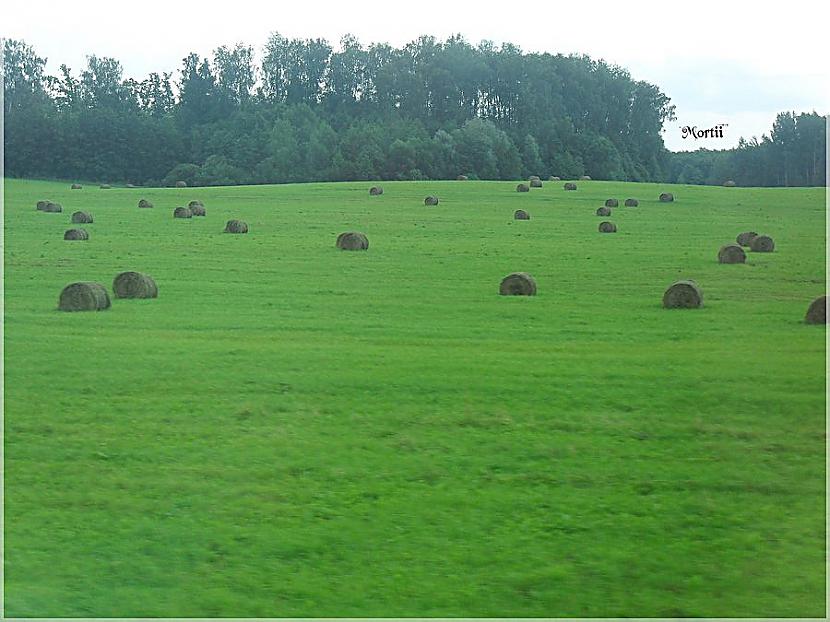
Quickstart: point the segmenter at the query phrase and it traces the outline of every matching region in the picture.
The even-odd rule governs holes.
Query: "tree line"
[[[364,45],[347,35],[336,50],[324,39],[288,39],[274,32],[266,42],[259,64],[250,45],[219,46],[209,58],[192,53],[184,58],[177,78],[170,72],[152,73],[141,81],[125,79],[119,61],[90,55],[79,74],[62,64],[58,76],[46,75],[46,63],[26,41],[4,40],[5,172],[11,176],[170,185],[182,179],[192,186],[313,181],[451,179],[462,173],[473,179],[516,179],[531,175],[573,177],[587,174],[596,179],[706,183],[721,172],[710,153],[672,154],[665,149],[661,134],[664,122],[674,118],[674,107],[657,86],[633,79],[625,69],[583,56],[525,53],[515,45],[483,42],[474,47],[458,35],[441,41],[427,35],[399,48],[383,44]],[[764,142],[739,148],[778,157],[785,152],[793,171],[780,182],[790,186],[807,180],[800,169],[805,140],[788,136],[786,128],[772,135],[787,143],[787,151],[766,149]],[[794,137],[813,127],[797,118]],[[771,175],[773,167],[763,165],[760,175]]]

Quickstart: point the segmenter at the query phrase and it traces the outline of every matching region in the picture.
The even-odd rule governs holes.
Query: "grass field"
[[[825,327],[802,323],[809,302],[825,292],[825,189],[755,189],[582,182],[574,193],[555,182],[519,195],[513,182],[385,182],[382,197],[368,197],[369,183],[182,189],[69,189],[68,183],[7,180],[5,194],[5,610],[7,616],[279,617],[292,616],[825,616]],[[98,313],[57,312],[58,293],[70,281],[93,280],[108,286],[125,269],[152,274],[161,292],[157,300],[114,300],[111,310]],[[745,265],[718,265],[717,249],[750,228],[775,238],[775,253],[749,253]],[[703,309],[665,311],[660,300],[667,285],[680,278],[694,278],[705,292]],[[499,280],[514,270],[532,273],[539,287],[537,297],[500,297]],[[63,242],[73,210],[93,213],[89,242]],[[333,247],[338,232],[355,229],[369,235],[368,252],[342,252]],[[610,196],[621,200],[611,217],[619,233],[599,235],[595,210]],[[173,221],[173,208],[197,197],[206,205],[207,217]],[[248,222],[247,236],[221,233],[230,217]],[[63,203],[61,215],[35,211],[38,198]],[[511,220],[520,206],[532,214],[529,222]],[[662,190],[675,192],[675,204],[657,202]],[[441,197],[437,208],[422,205],[427,193]],[[639,208],[621,207],[628,196],[640,199]],[[137,209],[140,197],[154,201],[154,209]]]

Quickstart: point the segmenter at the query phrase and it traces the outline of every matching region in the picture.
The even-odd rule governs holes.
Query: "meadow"
[[[384,195],[370,198],[368,182],[208,188],[71,190],[68,182],[6,180],[4,271],[5,615],[10,617],[585,616],[823,617],[825,613],[825,327],[802,322],[810,301],[825,293],[825,189],[759,189],[581,181],[573,193],[554,182],[520,194],[512,182],[383,182]],[[107,312],[57,312],[59,291],[73,281],[111,282],[123,270],[146,272],[159,284],[158,300],[117,300]],[[747,229],[772,235],[775,253],[747,253],[746,264],[720,265],[717,250]],[[667,310],[660,306],[665,287],[682,278],[696,279],[705,296],[701,309]],[[499,297],[502,276],[528,271],[539,285],[535,297]],[[370,245],[366,252],[339,252],[334,238],[348,229],[366,232]],[[88,241],[62,240],[75,210],[92,212]],[[600,235],[595,211],[610,196],[621,200],[610,217],[619,232]],[[202,199],[207,217],[174,221],[173,208]],[[231,217],[248,222],[246,236],[221,233]],[[35,211],[39,198],[63,204],[62,214]],[[512,220],[519,207],[531,213],[530,221]],[[658,203],[662,191],[674,192],[675,203]],[[428,193],[440,197],[439,206],[423,206]],[[639,208],[621,207],[627,197],[639,198]],[[154,209],[138,209],[141,197],[153,201]]]

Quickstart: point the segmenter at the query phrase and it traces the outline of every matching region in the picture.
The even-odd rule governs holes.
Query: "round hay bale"
[[[596,215],[599,216],[605,217],[610,216],[612,212],[610,208],[606,207],[601,207],[596,210]]]
[[[736,241],[740,246],[744,246],[748,247],[753,239],[758,236],[758,233],[751,231],[746,232],[742,232],[736,237]]]
[[[530,220],[530,217],[529,213],[524,210],[519,209],[514,212],[514,219],[517,220]]]
[[[368,239],[366,235],[360,232],[345,232],[338,235],[336,242],[336,247],[341,250],[348,250],[352,251],[357,250],[367,250],[369,246]]]
[[[113,281],[113,290],[116,298],[158,298],[158,289],[154,280],[146,274],[130,271],[118,274]]]
[[[610,198],[605,201],[605,206],[611,208],[613,208],[618,207],[619,203],[617,199],[615,198]]]
[[[548,180],[548,181],[555,182],[561,181],[561,178],[557,176],[550,176]]]
[[[564,184],[564,188],[567,192],[568,191],[576,190],[577,188],[576,184],[572,182],[567,182]]]
[[[173,213],[173,218],[192,218],[192,213],[190,209],[186,207],[176,207]]]
[[[89,238],[88,232],[85,229],[79,228],[77,229],[71,229],[66,231],[64,235],[64,240],[88,240]]]
[[[204,206],[200,205],[194,205],[188,209],[192,210],[191,211],[192,216],[197,217],[206,217],[206,210]]]
[[[608,221],[604,221],[599,224],[598,230],[602,233],[616,233],[617,229],[614,223]]]
[[[93,223],[93,219],[92,215],[86,212],[81,211],[77,211],[72,214],[71,218],[71,222],[75,224],[84,224]]]
[[[724,188],[725,187],[735,187],[736,185],[736,183],[732,180],[728,180],[723,183]]]
[[[528,184],[522,183],[521,183],[517,185],[516,190],[518,192],[529,192],[530,188]]]
[[[433,206],[438,205],[439,201],[438,197],[430,195],[431,196],[427,196],[424,200],[424,204],[428,206]]]
[[[773,252],[775,246],[772,238],[765,235],[758,235],[750,240],[750,249],[754,252]]]
[[[240,220],[234,219],[227,221],[224,231],[226,233],[240,234],[244,234],[248,232],[248,227],[245,222]]]
[[[528,181],[540,180],[540,177],[536,175],[531,175],[530,177],[529,175]]]
[[[697,308],[703,306],[703,295],[701,290],[694,280],[682,280],[672,284],[665,292],[663,298],[663,306],[666,308]]]
[[[542,181],[538,179],[531,179],[529,183],[531,188],[539,188],[543,187]]]
[[[659,197],[660,202],[673,202],[674,200],[673,194],[669,193],[661,193]]]
[[[537,291],[536,283],[532,276],[523,272],[518,272],[507,275],[500,283],[499,294],[503,296],[512,296],[516,295],[529,296],[536,295]]]
[[[456,179],[458,181],[468,181],[468,176],[464,175],[458,175]]]
[[[827,305],[826,296],[821,296],[813,301],[808,308],[805,318],[805,322],[809,324],[827,324]]]
[[[78,189],[82,189],[82,187],[80,184],[74,183],[71,185],[71,189],[74,190]]]
[[[36,210],[39,211],[45,211],[45,209],[50,202],[45,200],[38,200],[36,204]]]
[[[48,202],[46,206],[41,210],[49,213],[58,213],[62,212],[62,207],[59,203]]]
[[[198,200],[193,200],[188,203],[187,207],[191,209],[196,206],[200,206],[204,207],[204,205],[202,201]]]
[[[179,180],[175,182],[175,187],[178,188],[183,188],[187,187],[187,183],[186,182],[182,180]]]
[[[584,175],[580,177],[580,181],[589,181],[592,179],[591,177],[587,175]]]
[[[382,187],[381,187],[374,186],[369,189],[369,192],[370,196],[378,196],[383,194],[383,191]]]
[[[77,282],[66,286],[60,293],[58,310],[71,312],[78,311],[98,311],[110,308],[111,304],[109,296],[103,285],[93,282]]]
[[[638,200],[633,198],[629,198],[625,200],[624,205],[627,207],[637,207],[639,204]]]
[[[126,188],[136,188],[137,186],[131,183],[127,183],[129,184],[126,184]]]
[[[720,247],[718,254],[718,262],[724,264],[728,264],[745,263],[746,259],[746,255],[742,247],[736,244],[728,244]]]
[[[101,189],[111,189],[111,185],[109,184],[102,184],[98,187]]]
[[[151,201],[145,199],[141,199],[138,203],[138,207],[141,208],[153,208],[153,205]]]

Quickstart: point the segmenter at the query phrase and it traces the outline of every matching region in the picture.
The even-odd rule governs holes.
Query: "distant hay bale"
[[[758,236],[758,233],[751,231],[746,232],[742,232],[736,237],[736,241],[738,245],[748,247],[753,239]]]
[[[354,232],[352,231],[339,234],[336,241],[336,247],[341,250],[347,250],[351,251],[360,250],[367,250],[369,246],[368,239],[366,235],[360,232]]]
[[[458,181],[468,181],[468,176],[464,175],[458,175],[456,179]]]
[[[561,181],[560,177],[556,176],[550,176],[548,179],[548,181],[555,182]]]
[[[746,259],[746,255],[742,247],[737,244],[728,244],[720,247],[718,254],[718,262],[724,264],[728,264],[745,263]]]
[[[431,196],[427,196],[424,200],[424,204],[428,206],[434,206],[439,204],[439,201],[438,197],[430,195]]]
[[[66,231],[64,235],[64,240],[88,240],[89,238],[88,232],[84,229],[80,228],[72,229]]]
[[[62,212],[62,207],[59,203],[48,202],[46,206],[41,210],[49,213],[58,213]]]
[[[617,199],[615,198],[610,198],[605,201],[605,206],[611,208],[613,208],[618,207],[619,203]]]
[[[519,209],[514,212],[514,219],[517,220],[530,220],[530,216],[528,212],[524,210]]]
[[[584,175],[579,178],[581,182],[582,181],[589,181],[592,179],[591,177],[587,175]]]
[[[378,196],[383,194],[383,190],[382,187],[374,186],[369,189],[369,194],[372,196]]]
[[[754,252],[773,252],[775,246],[772,238],[765,235],[759,235],[750,240],[750,249]]]
[[[204,206],[199,204],[196,204],[189,208],[191,211],[192,216],[197,217],[206,217],[206,210]]]
[[[522,183],[521,183],[517,185],[516,190],[518,192],[529,192],[530,188],[528,184]]]
[[[132,184],[133,183],[128,183],[127,185],[126,183],[126,188],[136,188],[136,185]]]
[[[724,188],[725,187],[735,187],[736,185],[736,183],[732,180],[728,180],[723,183]]]
[[[82,187],[80,184],[74,183],[71,185],[71,189],[74,190],[78,189],[82,189]]]
[[[569,191],[575,190],[577,189],[577,185],[575,183],[571,182],[566,182],[564,185],[564,190]]]
[[[248,227],[245,222],[240,220],[234,219],[227,221],[224,231],[226,233],[240,234],[244,234],[248,232]]]
[[[148,200],[144,199],[141,199],[138,203],[138,207],[141,208],[153,208],[153,204]]]
[[[540,180],[540,177],[536,175],[531,175],[530,177],[529,175],[528,181],[531,182],[535,180]]]
[[[44,200],[38,200],[36,204],[36,210],[39,211],[45,211],[46,206],[51,202]]]
[[[186,207],[176,207],[173,213],[173,218],[192,218],[192,213],[190,209]]]
[[[531,296],[536,295],[537,291],[536,283],[532,276],[523,272],[517,272],[506,276],[500,283],[499,294],[503,296],[513,296],[517,295],[526,296]]]
[[[638,200],[633,198],[629,198],[625,200],[624,205],[627,207],[637,207],[639,204]]]
[[[596,215],[599,216],[605,217],[610,216],[612,212],[610,208],[606,207],[601,207],[596,210]]]
[[[116,298],[158,298],[158,289],[154,280],[146,274],[130,271],[118,274],[113,281],[113,290]]]
[[[808,308],[805,318],[805,322],[809,324],[827,324],[827,303],[826,296],[821,296],[813,301]]]
[[[661,193],[659,197],[660,202],[673,202],[674,200],[673,194],[669,193]]]
[[[175,182],[175,187],[178,188],[183,188],[187,187],[187,185],[186,181],[180,180],[179,180]]]
[[[109,184],[102,184],[98,187],[101,189],[111,189],[112,186]]]
[[[665,292],[663,298],[663,306],[666,308],[697,308],[703,306],[703,295],[701,290],[694,280],[682,280],[672,284]]]
[[[193,200],[188,203],[187,207],[191,209],[196,206],[200,206],[204,207],[203,201],[199,200]]]
[[[538,179],[531,179],[529,183],[531,188],[539,188],[543,187],[542,181]]]
[[[614,223],[608,221],[604,221],[599,224],[598,230],[602,233],[616,233],[617,229]]]
[[[71,219],[72,224],[84,224],[93,223],[93,219],[92,215],[86,212],[81,211],[77,211],[72,214]]]
[[[60,292],[58,310],[71,312],[80,311],[98,311],[110,308],[111,304],[109,296],[103,285],[93,282],[76,282],[67,286]]]

